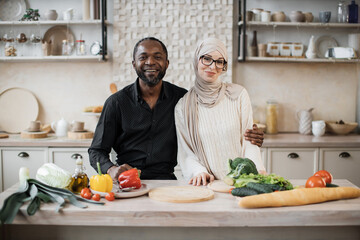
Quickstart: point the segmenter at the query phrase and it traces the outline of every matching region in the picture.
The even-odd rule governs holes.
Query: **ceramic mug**
[[[321,120],[317,120],[319,121],[312,121],[312,132],[314,136],[318,137],[324,135],[325,131],[325,125],[326,127],[325,121]]]
[[[36,132],[40,131],[41,125],[40,121],[31,121],[29,126],[28,131],[35,132]]]
[[[79,121],[73,121],[70,125],[70,127],[71,131],[76,132],[84,131],[84,124],[86,123]]]
[[[319,14],[319,18],[320,22],[325,23],[331,22],[330,21],[331,15],[331,11],[320,11]]]

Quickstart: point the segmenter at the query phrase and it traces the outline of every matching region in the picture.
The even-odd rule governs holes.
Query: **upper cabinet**
[[[47,1],[37,0],[0,0],[0,61],[10,61],[14,62],[33,61],[105,61],[108,57],[107,37],[108,35],[107,4],[107,0],[64,0],[60,1],[52,0]]]
[[[348,23],[348,5],[350,1],[326,0],[305,0],[301,1],[291,0],[238,0],[238,27],[239,31],[238,46],[238,61],[257,61],[280,62],[338,62],[355,63],[359,62],[360,38],[360,23]]]

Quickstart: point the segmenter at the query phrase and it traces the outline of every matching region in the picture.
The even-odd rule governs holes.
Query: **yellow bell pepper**
[[[107,174],[102,174],[101,171],[100,164],[101,163],[97,162],[98,172],[100,174],[96,175],[93,175],[90,179],[90,188],[95,191],[104,192],[111,192],[113,186],[113,182],[111,176]]]

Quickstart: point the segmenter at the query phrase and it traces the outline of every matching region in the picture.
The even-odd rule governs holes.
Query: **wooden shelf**
[[[331,23],[311,22],[312,23],[304,22],[262,22],[250,21],[245,24],[248,26],[252,26],[273,27],[311,27],[315,28],[319,27],[324,28],[359,28],[360,30],[360,23],[355,24],[351,23]],[[239,21],[237,25],[242,26],[243,25],[243,21]]]
[[[79,25],[83,24],[84,25],[98,24],[100,25],[102,23],[101,20],[88,20],[90,21],[76,20],[67,21],[61,20],[58,20],[54,21],[0,21],[0,26],[3,25]],[[106,24],[109,24],[108,21],[105,21]]]
[[[5,57],[0,57],[0,62],[18,62],[37,61],[62,61],[66,62],[75,61],[97,61],[101,62],[102,60],[102,55],[98,55],[94,56],[90,55],[83,56],[79,56],[73,55],[75,56],[42,56],[38,57],[30,56],[25,56]]]
[[[246,57],[246,61],[249,62],[294,62],[313,63],[360,63],[360,59],[329,59],[317,58],[313,59],[301,58],[294,58],[288,57],[290,58],[284,57]],[[239,56],[238,60],[242,60]]]

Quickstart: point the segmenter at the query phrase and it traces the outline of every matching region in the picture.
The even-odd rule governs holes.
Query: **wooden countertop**
[[[67,203],[60,213],[55,212],[56,204],[42,204],[39,211],[33,216],[29,217],[26,213],[26,206],[22,206],[13,223],[17,224],[46,225],[105,226],[129,227],[133,226],[140,227],[259,227],[309,226],[360,226],[360,198],[345,200],[341,200],[303,206],[256,209],[245,209],[238,207],[236,198],[227,193],[215,193],[215,198],[209,201],[194,203],[169,203],[152,200],[146,195],[140,197],[125,199],[117,199],[111,203],[103,199],[105,205],[101,206],[89,204],[87,209],[81,209]],[[144,182],[151,188],[162,186],[187,185],[185,182],[173,180],[149,180]],[[0,201],[1,205],[6,197],[18,189],[16,185],[0,194]],[[346,180],[335,180],[334,183],[343,186],[355,186]],[[295,185],[303,185],[306,180],[290,180]]]
[[[356,148],[360,147],[360,135],[356,134],[347,135],[343,136],[337,135],[325,135],[321,137],[315,137],[312,135],[303,135],[295,133],[280,133],[282,134],[270,135],[266,134],[264,142],[262,147],[281,147],[285,148],[298,147],[305,147],[303,148],[312,147],[342,147]],[[91,145],[92,139],[73,140],[65,137],[61,138],[57,137],[53,135],[49,135],[49,137],[42,139],[22,139],[19,134],[10,134],[8,138],[0,139],[0,147],[88,147]]]
[[[356,134],[344,135],[333,135],[327,134],[320,137],[316,137],[312,135],[305,135],[294,133],[284,133],[280,134],[272,135],[266,134],[265,139],[262,147],[282,147],[286,148],[297,147],[305,147],[303,148],[310,147],[348,147],[350,148],[355,147],[360,147],[360,135]]]

